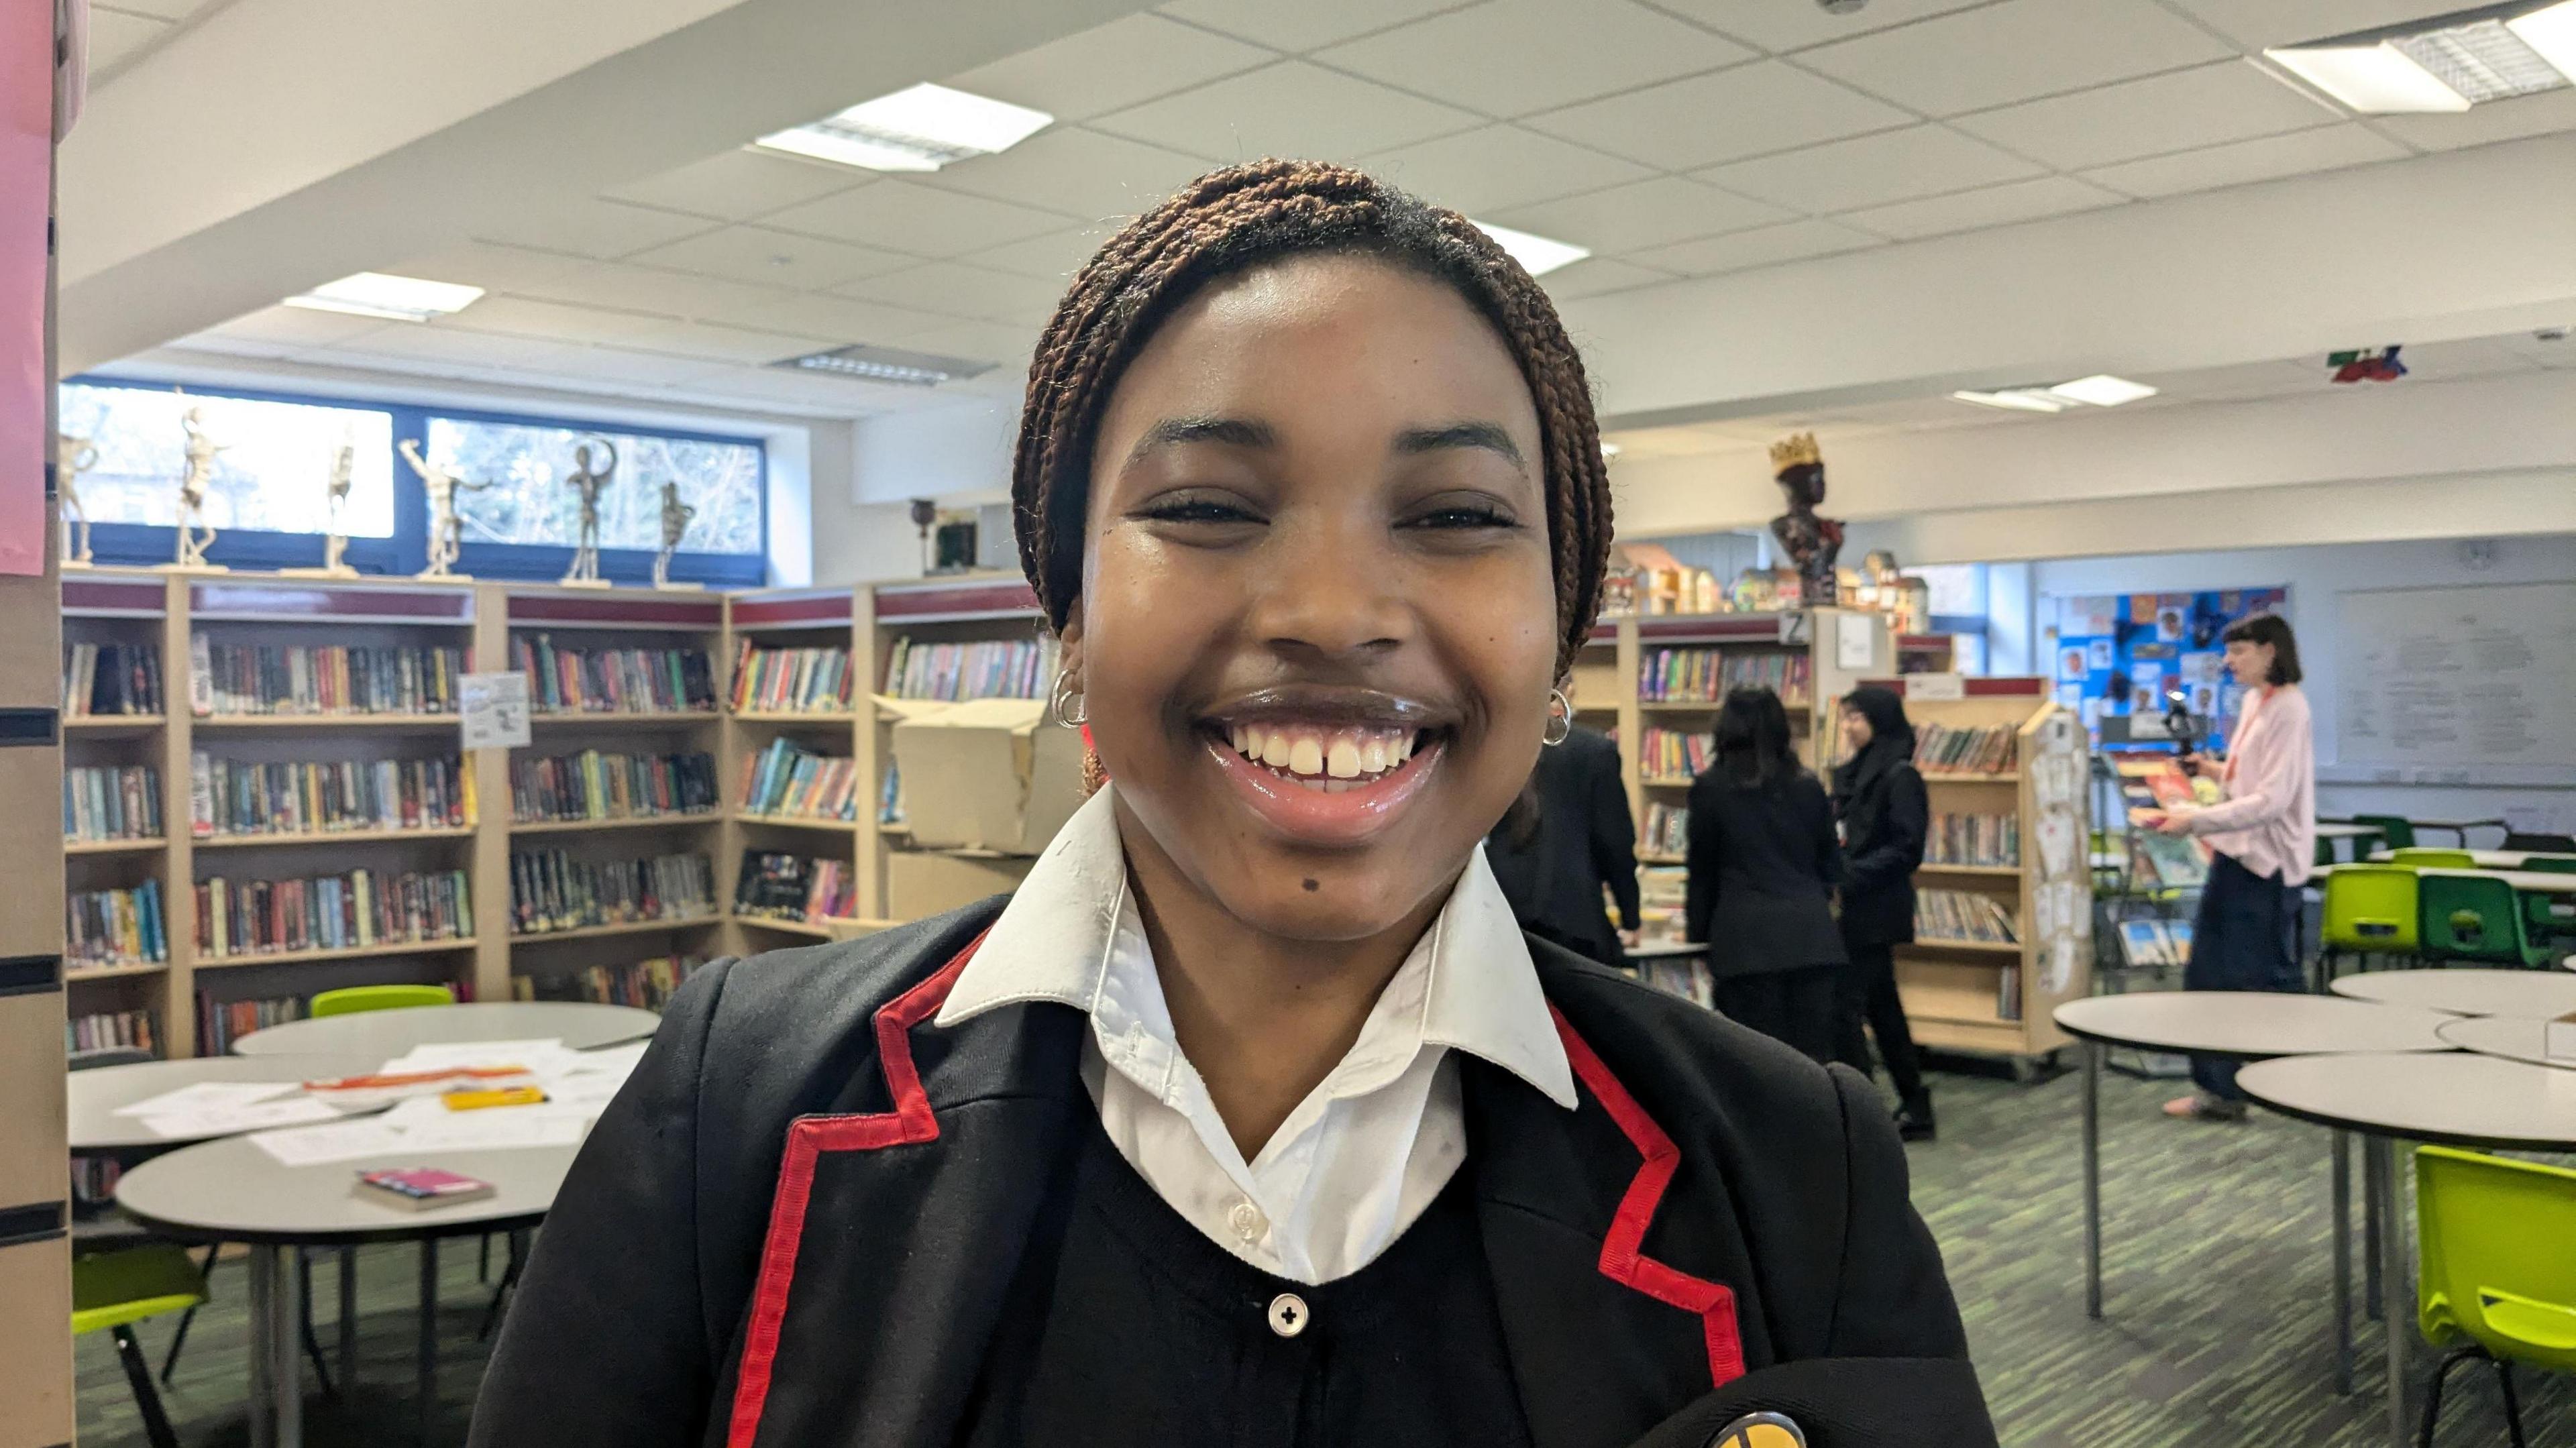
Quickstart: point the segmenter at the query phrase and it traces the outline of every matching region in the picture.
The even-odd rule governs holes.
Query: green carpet
[[[1955,1075],[1938,1078],[1942,1139],[1913,1149],[1916,1200],[1941,1240],[2003,1441],[2012,1448],[2356,1448],[2384,1443],[2380,1332],[2366,1321],[2357,1332],[2357,1392],[2340,1399],[2332,1391],[2329,1147],[2323,1131],[2261,1114],[2234,1128],[2168,1121],[2155,1111],[2178,1087],[2105,1076],[2106,1321],[2083,1316],[2078,1082],[2071,1074],[2034,1087]],[[412,1365],[416,1253],[403,1246],[363,1254],[360,1381],[344,1403],[313,1395],[306,1417],[310,1448],[385,1448],[417,1442]],[[215,1270],[216,1302],[198,1317],[166,1401],[186,1448],[225,1448],[245,1441],[242,1271],[231,1263]],[[473,1340],[483,1304],[470,1244],[446,1249],[442,1379],[434,1442],[461,1443],[483,1349]],[[78,1343],[80,1441],[87,1448],[146,1448],[112,1346],[103,1333]],[[2492,1372],[2463,1368],[2455,1377],[2438,1442],[2448,1448],[2505,1442]],[[2576,1393],[2565,1379],[2519,1374],[2529,1440],[2535,1445],[2576,1444]],[[333,1346],[331,1269],[315,1270],[324,1348]],[[175,1318],[139,1328],[157,1365]]]

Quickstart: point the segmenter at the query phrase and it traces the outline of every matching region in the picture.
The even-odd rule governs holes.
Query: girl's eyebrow
[[[1518,467],[1524,464],[1523,455],[1504,428],[1491,422],[1469,421],[1435,427],[1409,429],[1397,435],[1392,450],[1399,454],[1416,454],[1454,448],[1481,448],[1497,453]]]
[[[1249,448],[1269,448],[1277,445],[1277,433],[1269,424],[1251,419],[1203,416],[1170,418],[1159,421],[1145,431],[1129,454],[1128,462],[1132,464],[1154,450],[1188,443],[1209,442]]]

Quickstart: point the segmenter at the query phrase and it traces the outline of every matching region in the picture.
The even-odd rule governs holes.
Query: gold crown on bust
[[[1793,435],[1770,446],[1769,453],[1774,470],[1778,471],[1802,464],[1821,464],[1821,457],[1817,442],[1811,431]]]

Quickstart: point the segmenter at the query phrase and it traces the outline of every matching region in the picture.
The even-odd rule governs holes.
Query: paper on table
[[[600,1049],[572,1053],[565,1074],[610,1074],[622,1079],[638,1065],[650,1044],[648,1039]]]
[[[297,1080],[274,1082],[237,1082],[215,1081],[199,1082],[116,1108],[112,1114],[121,1117],[141,1117],[178,1114],[227,1106],[245,1105],[266,1100],[297,1089]]]
[[[196,1110],[156,1114],[143,1118],[144,1126],[159,1136],[208,1138],[337,1119],[342,1114],[327,1102],[299,1097],[284,1100],[208,1107]]]
[[[249,1138],[285,1166],[302,1166],[397,1154],[578,1145],[587,1131],[589,1118],[582,1113],[550,1111],[540,1106],[450,1113],[431,1099],[405,1103],[386,1114],[359,1120],[260,1133]]]
[[[403,1133],[380,1116],[329,1124],[260,1132],[247,1138],[283,1165],[294,1167],[349,1160],[398,1152],[403,1148]]]
[[[541,1074],[561,1070],[566,1059],[578,1054],[565,1049],[560,1038],[419,1044],[403,1055],[386,1061],[380,1070],[387,1074],[457,1067],[519,1066]]]

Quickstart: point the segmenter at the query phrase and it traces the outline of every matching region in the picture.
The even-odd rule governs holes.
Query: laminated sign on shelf
[[[531,744],[528,679],[524,673],[512,672],[472,673],[461,675],[459,695],[463,749],[526,747]]]

